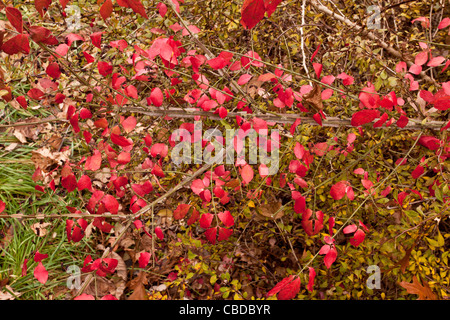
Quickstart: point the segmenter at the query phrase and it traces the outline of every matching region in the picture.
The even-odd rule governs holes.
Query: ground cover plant
[[[32,1],[0,0],[0,299],[191,300],[314,299],[329,300],[362,299],[449,299],[448,255],[449,237],[450,78],[450,3],[445,1],[392,1],[373,3],[369,1],[191,0],[36,0]]]

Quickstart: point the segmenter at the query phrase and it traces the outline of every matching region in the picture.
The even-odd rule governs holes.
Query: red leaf
[[[83,54],[88,64],[94,62],[95,60],[95,58],[91,55],[88,53],[83,51]]]
[[[44,27],[40,26],[31,26],[29,30],[31,38],[34,42],[39,43],[43,43],[49,45],[55,45],[59,43],[55,36],[54,36],[50,30]]]
[[[312,55],[310,59],[311,62],[317,54],[320,49],[321,45],[322,44],[319,44],[316,49]]]
[[[81,191],[85,189],[92,190],[92,185],[90,177],[86,175],[82,175],[84,176],[81,176],[79,180],[78,179],[77,187],[79,191]]]
[[[179,204],[173,213],[173,218],[177,220],[183,219],[187,214],[191,207],[191,205],[187,204]]]
[[[199,211],[195,208],[193,208],[193,211],[190,217],[187,222],[188,225],[193,225],[191,224],[195,223],[198,219],[199,221],[200,215]]]
[[[97,217],[99,218],[95,218],[93,222],[93,226],[99,229],[103,232],[105,233],[109,233],[112,229],[114,227],[110,224],[106,222],[104,217]]]
[[[2,201],[0,199],[0,213],[4,211],[6,207],[6,204]]]
[[[343,198],[346,194],[346,190],[348,183],[347,181],[340,181],[332,186],[330,190],[330,193],[334,200],[339,200]]]
[[[351,125],[354,126],[360,126],[365,124],[371,122],[378,117],[379,117],[379,111],[377,110],[362,110],[353,114],[351,121]]]
[[[67,43],[69,47],[70,47],[73,42],[76,41],[84,41],[84,38],[80,35],[72,33],[66,36]]]
[[[433,151],[438,149],[440,146],[440,140],[434,137],[430,136],[423,136],[421,137],[420,137],[418,142],[423,146],[424,146]]]
[[[88,157],[85,164],[85,170],[97,171],[101,166],[102,158],[101,154],[99,150],[95,149],[93,155]]]
[[[319,252],[319,254],[325,254],[324,261],[325,264],[328,269],[329,269],[336,259],[337,257],[337,251],[333,244],[331,247],[330,245],[327,244],[323,246]]]
[[[131,132],[135,127],[137,123],[137,121],[135,117],[134,116],[130,116],[121,122],[122,126],[127,133]]]
[[[418,165],[413,171],[411,174],[414,179],[416,179],[420,177],[424,172],[424,167],[420,165]]]
[[[428,59],[428,53],[427,51],[423,51],[416,55],[415,60],[415,65],[420,66],[422,66]]]
[[[409,120],[405,115],[401,115],[396,124],[399,128],[403,128],[408,124]]]
[[[33,274],[36,279],[41,283],[44,284],[47,282],[48,278],[48,272],[43,265],[42,262],[39,262],[37,267],[34,270]]]
[[[152,157],[161,156],[161,158],[165,158],[167,156],[168,152],[168,147],[166,144],[160,143],[156,143],[158,144],[154,144],[151,148],[150,153]]]
[[[74,300],[95,300],[94,296],[93,295],[85,294],[87,293],[82,293],[82,294],[74,298]]]
[[[212,227],[214,228],[210,228],[205,231],[205,236],[210,243],[214,245],[216,243],[217,227]]]
[[[317,78],[320,78],[320,75],[322,71],[323,66],[321,65],[323,64],[317,63],[313,63],[313,67],[315,71]]]
[[[264,4],[267,14],[269,18],[275,11],[277,7],[283,0],[264,0]]]
[[[314,281],[316,274],[315,269],[311,267],[309,267],[309,279],[307,287],[307,290],[311,292],[313,291]]]
[[[101,39],[103,32],[95,32],[90,35],[91,40],[93,45],[101,49]]]
[[[53,62],[48,65],[46,69],[46,72],[51,78],[56,79],[60,77],[61,73],[60,68],[58,64],[59,63]]]
[[[234,224],[234,219],[230,212],[229,211],[226,211],[218,213],[218,217],[223,224],[228,227],[232,227]]]
[[[207,64],[212,68],[216,70],[224,68],[226,65],[227,67],[227,61],[225,60],[221,57],[217,57],[206,61]]]
[[[107,194],[102,200],[102,202],[105,206],[106,210],[112,214],[116,214],[118,213],[119,205],[118,201],[111,195]]]
[[[27,94],[31,99],[38,100],[42,100],[44,98],[44,94],[41,90],[36,88],[31,88],[27,93]]]
[[[71,117],[69,121],[72,126],[75,133],[78,133],[80,130],[78,123],[78,116],[79,116],[77,112],[76,114],[75,114]]]
[[[42,260],[47,258],[48,256],[48,254],[42,254],[38,252],[40,251],[36,251],[35,255],[34,256],[34,261],[37,262],[41,262]]]
[[[90,110],[85,108],[82,108],[79,113],[81,119],[90,119],[92,116],[92,114]]]
[[[159,15],[160,13],[161,17],[164,17],[166,15],[167,11],[167,6],[162,2],[161,2],[157,4],[156,7],[158,9]]]
[[[6,16],[9,21],[13,27],[17,30],[17,32],[21,34],[23,31],[23,21],[21,12],[17,8],[11,7],[6,7]]]
[[[219,232],[217,239],[218,241],[222,241],[226,240],[232,235],[233,231],[234,230],[230,229],[219,227]]]
[[[142,184],[132,184],[131,186],[134,192],[140,196],[143,197],[153,191],[153,186],[150,181],[146,181]]]
[[[438,26],[438,29],[443,29],[450,25],[450,18],[448,17],[447,17],[443,19],[442,20]]]
[[[264,0],[245,0],[242,6],[241,11],[241,23],[245,28],[251,29],[256,26],[256,25],[264,16],[266,10],[265,7]]]
[[[139,258],[138,263],[139,261],[139,266],[140,268],[144,268],[148,265],[151,255],[151,253],[147,252],[141,252]]]
[[[122,152],[118,155],[117,160],[117,162],[120,164],[126,164],[130,162],[131,158],[131,153],[127,152]]]
[[[268,292],[267,291],[266,297],[269,297],[277,294],[282,288],[293,280],[295,276],[293,275],[289,275],[289,276],[284,278],[279,282]]]
[[[28,259],[25,258],[23,263],[22,266],[22,274],[21,272],[22,277],[26,276],[27,272],[27,265]]]
[[[159,226],[154,228],[156,229],[154,230],[156,235],[158,238],[158,239],[162,240],[164,239],[164,235],[161,228]]]
[[[152,89],[150,97],[147,99],[147,103],[150,104],[150,102],[157,107],[161,106],[163,102],[164,97],[162,92],[160,88],[156,87],[157,88]]]
[[[355,246],[357,246],[362,243],[365,238],[365,234],[363,230],[359,229],[355,232],[355,233],[352,239],[350,239],[350,243]]]
[[[75,175],[73,173],[69,175],[61,178],[61,185],[69,192],[70,192],[74,191],[77,187],[77,183]]]
[[[35,7],[38,12],[41,16],[42,18],[45,13],[52,2],[52,0],[35,0]],[[45,8],[45,12],[44,11]]]
[[[113,10],[113,5],[111,0],[106,0],[102,5],[100,9],[100,14],[103,20],[106,20],[112,14]]]
[[[302,213],[306,212],[306,201],[304,197],[300,195],[300,197],[296,199],[295,200],[294,207],[294,211],[298,214],[304,214]]]
[[[145,9],[141,2],[138,0],[124,0],[128,5],[135,13],[139,14],[143,17],[147,19],[148,19]]]
[[[445,61],[445,58],[443,56],[439,56],[437,57],[433,57],[427,64],[427,66],[431,67],[435,67],[440,65],[441,63]]]
[[[266,298],[274,295],[277,294],[278,301],[279,300],[289,300],[295,297],[299,291],[300,289],[301,282],[299,277],[294,275],[290,275],[281,281],[272,289],[266,294]]]
[[[321,126],[322,126],[322,119],[320,113],[317,113],[313,115],[313,118],[316,122],[317,123]]]
[[[420,73],[422,70],[422,66],[416,65],[418,64],[414,64],[410,66],[409,72],[416,75],[420,74]]]
[[[300,277],[296,277],[296,278],[284,286],[280,291],[277,296],[279,301],[280,300],[289,300],[295,298],[300,289],[301,281],[300,282]]]
[[[14,55],[12,54],[20,53],[29,54],[30,51],[29,40],[28,41],[29,35],[27,34],[18,34],[4,43],[1,47],[2,51],[9,55]]]
[[[254,172],[252,168],[249,164],[246,164],[242,169],[240,173],[242,177],[245,184],[247,184],[252,181],[252,180],[254,176]]]
[[[59,0],[59,1],[61,5],[63,10],[65,10],[66,7],[70,0]]]
[[[191,189],[195,194],[199,195],[205,188],[205,186],[202,180],[200,179],[195,179],[191,184]]]
[[[26,99],[24,96],[18,96],[17,98],[16,96],[16,101],[20,104],[22,108],[27,109],[27,105],[28,107]]]
[[[102,61],[99,61],[98,64],[98,70],[101,75],[105,77],[106,76],[112,73],[113,69],[113,67],[111,63]]]
[[[344,234],[354,233],[357,229],[358,227],[354,224],[350,225],[349,225],[344,228],[343,231]]]
[[[122,147],[126,147],[131,145],[134,143],[128,139],[122,136],[117,134],[111,133],[110,138],[111,136],[111,141],[115,144]]]
[[[210,227],[214,216],[210,213],[203,213],[201,217],[200,218],[199,223],[202,228],[206,228],[205,229]]]
[[[237,82],[239,84],[237,85],[242,85],[247,83],[253,76],[249,74],[244,74],[242,75],[241,75]]]

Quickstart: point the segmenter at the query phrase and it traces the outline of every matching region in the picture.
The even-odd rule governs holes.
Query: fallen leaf
[[[145,286],[148,282],[147,283],[146,273],[142,271],[140,271],[137,277],[131,280],[127,285],[133,292],[128,298],[127,300],[148,300],[148,295],[145,289],[144,284]]]
[[[35,223],[30,226],[30,227],[36,235],[41,237],[46,235],[47,234],[47,230],[46,228],[51,225],[53,224],[49,223]]]
[[[260,205],[257,209],[257,213],[258,213],[263,216],[272,219],[277,219],[281,218],[284,214],[284,210],[279,210],[282,206],[281,202],[277,201],[270,201],[270,202]]]
[[[407,282],[403,281],[399,283],[402,287],[406,289],[409,294],[415,294],[419,295],[418,300],[438,300],[437,296],[434,294],[426,281],[423,281],[423,286],[421,285],[416,276],[413,276],[413,280],[412,283]]]

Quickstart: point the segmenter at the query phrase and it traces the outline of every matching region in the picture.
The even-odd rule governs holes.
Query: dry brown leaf
[[[50,150],[50,149],[46,147],[41,148],[33,151],[32,152],[31,160],[34,162],[35,166],[39,168],[46,173],[52,170],[54,166],[58,165],[62,165],[68,160],[70,153],[70,149],[62,152],[54,152]]]
[[[302,100],[306,101],[308,103],[315,108],[321,110],[323,109],[323,105],[321,95],[321,88],[318,84],[314,82],[313,87],[313,89],[302,97]]]
[[[0,301],[3,300],[13,300],[21,295],[21,293],[17,292],[16,292],[8,285],[7,284],[3,290],[5,291],[0,291]]]
[[[47,230],[46,228],[52,224],[50,223],[39,223],[39,222],[31,225],[30,227],[36,235],[41,237],[46,235],[47,234]]]
[[[407,282],[403,281],[399,283],[402,287],[406,289],[409,294],[416,294],[419,296],[418,300],[438,300],[437,296],[433,293],[427,282],[424,279],[423,284],[423,286],[421,285],[416,276],[413,276],[413,280],[412,283]]]
[[[264,94],[265,90],[261,88],[264,82],[257,79],[253,79],[249,81],[246,87],[246,93],[252,97],[253,98],[255,97],[257,93],[261,95],[262,94]]]
[[[137,277],[131,280],[127,285],[133,292],[128,298],[127,300],[146,300],[148,299],[148,295],[145,289],[144,285],[148,284],[147,278],[146,277],[146,273],[142,271],[140,271]]]
[[[281,202],[274,200],[276,201],[270,201],[267,203],[261,205],[257,208],[257,212],[261,215],[268,218],[273,219],[277,219],[281,218],[284,214],[284,211],[280,209],[282,205]]]
[[[223,186],[228,187],[234,188],[240,185],[240,183],[239,179],[233,179],[235,180],[231,180],[224,184],[226,185]]]

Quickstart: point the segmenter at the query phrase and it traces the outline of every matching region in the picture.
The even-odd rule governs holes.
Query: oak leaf
[[[423,281],[423,286],[421,285],[416,276],[414,276],[413,279],[412,283],[407,282],[403,281],[399,283],[402,287],[406,289],[409,294],[415,294],[419,295],[418,300],[438,300],[437,296],[434,294],[426,281]]]

